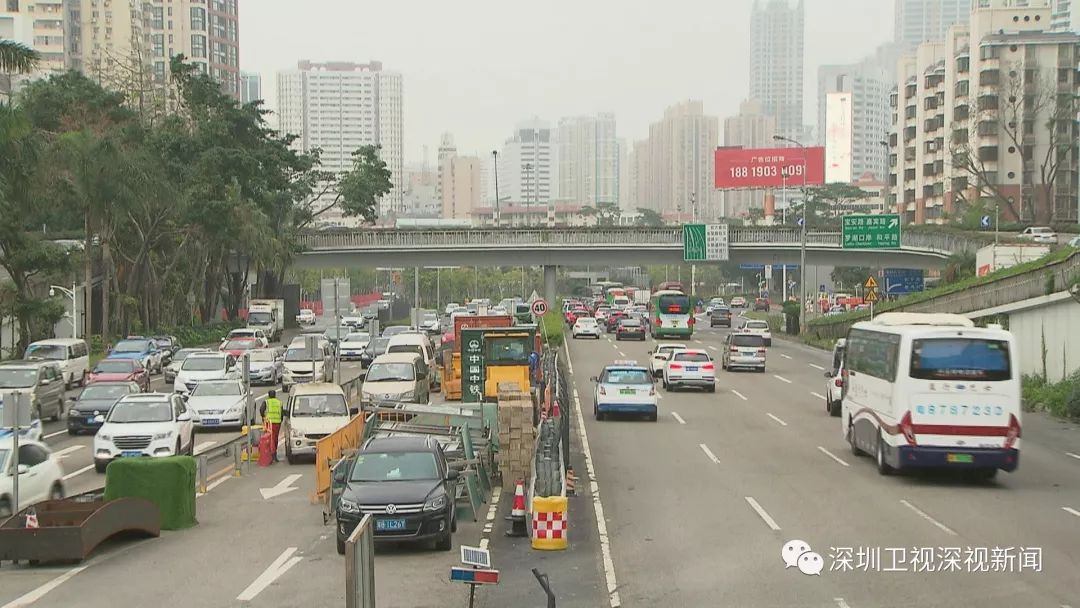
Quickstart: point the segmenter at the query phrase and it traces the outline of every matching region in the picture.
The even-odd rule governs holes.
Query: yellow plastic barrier
[[[311,499],[315,502],[325,502],[330,495],[331,481],[331,463],[340,459],[346,450],[358,449],[363,435],[364,418],[362,414],[352,418],[348,424],[329,435],[319,440],[316,444],[315,483],[315,492]]]
[[[532,503],[532,535],[531,545],[534,550],[564,550],[568,548],[568,524],[567,520],[568,502],[567,497],[534,497]]]

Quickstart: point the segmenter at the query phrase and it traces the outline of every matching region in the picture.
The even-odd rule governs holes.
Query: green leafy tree
[[[363,146],[352,153],[352,169],[339,177],[338,188],[341,208],[345,217],[358,217],[367,222],[374,222],[378,214],[378,200],[392,190],[391,173],[385,163],[379,156],[379,146]]]
[[[847,290],[852,290],[855,285],[862,285],[875,271],[869,267],[835,267],[830,274],[830,278],[833,283],[838,289]]]
[[[15,41],[4,39],[0,39],[0,71],[22,73],[28,73],[35,67],[39,59],[39,54],[34,50],[22,44]]]
[[[655,227],[661,227],[665,224],[662,215],[653,209],[643,208],[640,207],[635,210],[641,215],[637,220],[637,224],[640,226]]]

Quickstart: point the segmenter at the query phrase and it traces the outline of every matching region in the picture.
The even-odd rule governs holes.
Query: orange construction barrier
[[[359,449],[364,427],[364,415],[360,414],[352,418],[348,423],[331,434],[319,440],[316,444],[315,483],[315,492],[311,499],[316,502],[325,502],[329,498],[332,478],[331,471],[331,464],[342,458],[345,451]]]

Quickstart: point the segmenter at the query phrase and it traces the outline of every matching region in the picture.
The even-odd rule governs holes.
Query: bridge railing
[[[532,247],[630,246],[674,247],[682,245],[682,227],[669,227],[567,228],[545,229],[508,228],[368,230],[312,232],[301,235],[300,241],[307,251],[334,251],[364,249],[409,249],[470,247],[485,248],[513,246]],[[906,231],[902,236],[903,247],[945,253],[974,250],[986,243],[981,239],[962,234],[913,231]],[[772,227],[732,226],[729,230],[729,243],[736,245],[798,245],[801,241],[800,229],[796,227]],[[806,235],[807,244],[814,247],[842,247],[842,236],[839,231],[810,231]]]

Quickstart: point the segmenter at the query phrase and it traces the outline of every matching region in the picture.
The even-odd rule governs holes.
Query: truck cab
[[[247,327],[263,330],[270,342],[277,340],[284,327],[284,300],[252,300],[248,306]]]

